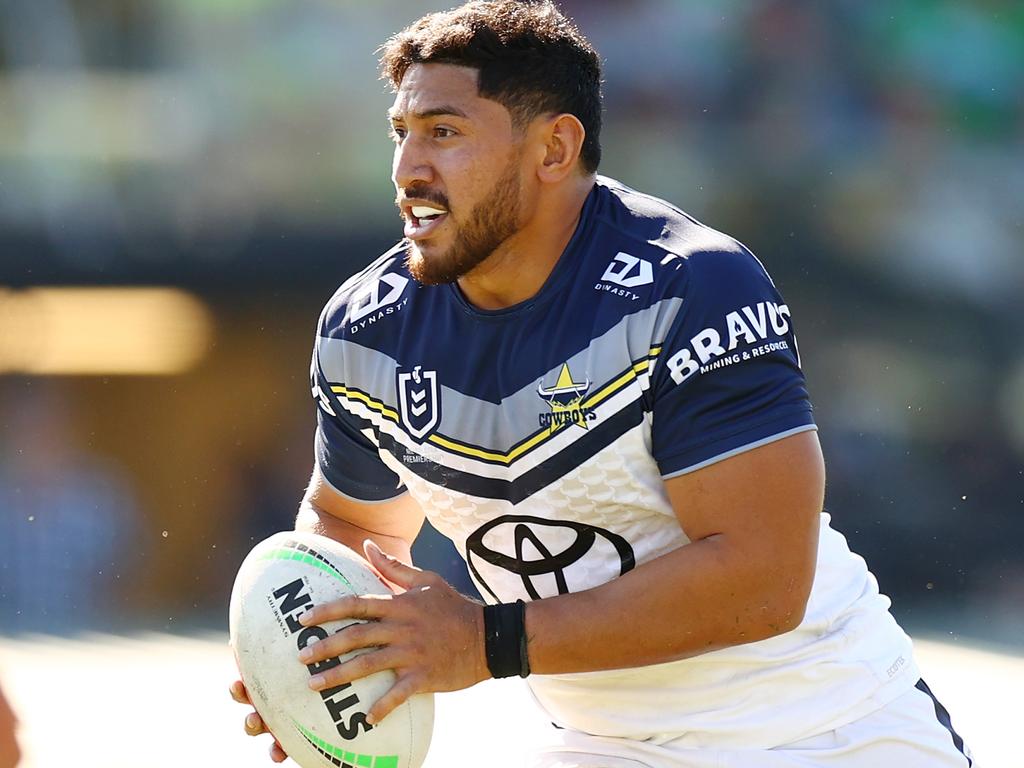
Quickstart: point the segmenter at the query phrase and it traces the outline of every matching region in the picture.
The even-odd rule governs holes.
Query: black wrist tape
[[[524,678],[530,674],[525,625],[525,601],[519,600],[514,603],[506,603],[484,606],[485,655],[489,671],[494,678],[502,678],[517,675]]]

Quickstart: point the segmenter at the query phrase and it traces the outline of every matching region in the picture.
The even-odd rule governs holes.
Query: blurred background
[[[341,281],[399,239],[384,114],[392,99],[376,73],[374,50],[390,33],[447,2],[326,0],[0,0],[0,634],[223,630],[233,572],[255,540],[289,525],[311,469],[314,411],[306,381],[317,313]],[[1024,5],[1017,0],[864,2],[612,0],[562,1],[606,59],[605,173],[666,199],[743,241],[765,262],[792,308],[829,468],[827,509],[893,599],[895,615],[915,633],[1024,650],[1024,219]],[[423,561],[465,585],[451,550],[427,531],[416,550]]]

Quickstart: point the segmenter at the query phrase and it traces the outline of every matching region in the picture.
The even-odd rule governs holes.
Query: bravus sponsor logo
[[[790,331],[790,311],[787,305],[770,302],[759,302],[726,314],[722,327],[706,327],[691,338],[688,345],[671,356],[667,361],[667,367],[674,382],[679,385],[696,373],[705,373],[772,352],[789,348],[789,342],[782,338]],[[748,349],[760,341],[768,341],[769,337],[782,339]]]

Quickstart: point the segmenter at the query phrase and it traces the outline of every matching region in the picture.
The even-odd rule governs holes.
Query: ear
[[[576,168],[585,137],[585,129],[578,118],[570,114],[560,114],[547,120],[543,127],[543,135],[545,152],[543,160],[537,171],[541,182],[552,183],[561,181]]]

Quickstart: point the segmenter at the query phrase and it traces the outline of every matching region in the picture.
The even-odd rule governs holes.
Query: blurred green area
[[[376,45],[417,16],[451,2],[207,0],[35,0],[0,4],[0,287],[0,336],[13,334],[9,298],[32,286],[160,284],[186,288],[209,306],[214,330],[201,363],[187,372],[161,376],[48,376],[8,373],[0,387],[0,631],[148,623],[168,627],[221,621],[233,571],[254,539],[288,525],[311,467],[313,415],[306,379],[312,333],[319,308],[342,280],[400,237],[389,177],[390,149],[383,115],[391,100],[376,72]],[[688,4],[665,0],[568,0],[562,4],[606,57],[605,173],[672,201],[707,223],[737,236],[765,261],[792,307],[829,467],[828,510],[895,600],[895,614],[909,625],[1011,641],[1022,636],[1024,501],[1024,204],[1024,6],[1011,0],[806,3],[790,0]],[[454,556],[434,539],[423,540],[423,562],[447,570]]]

